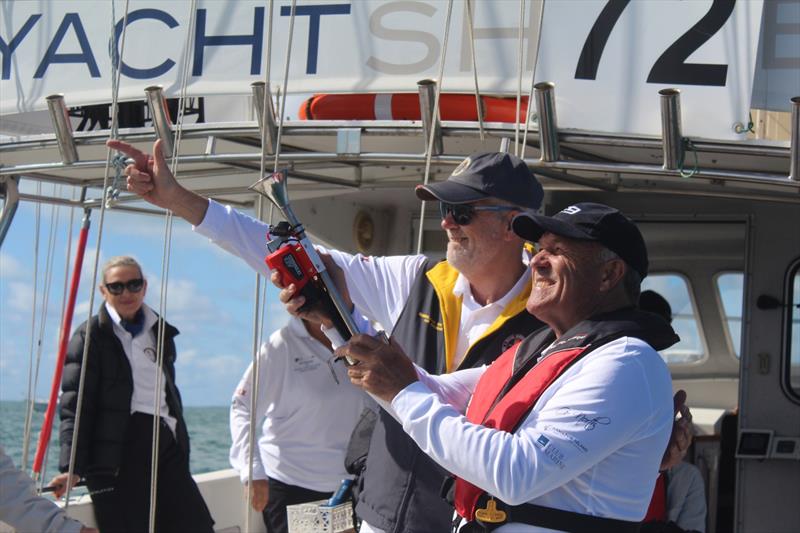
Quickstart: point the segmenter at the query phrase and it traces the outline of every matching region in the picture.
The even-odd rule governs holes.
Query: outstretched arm
[[[200,224],[205,216],[208,205],[207,199],[181,186],[171,172],[162,152],[162,143],[160,139],[155,141],[152,155],[143,152],[129,144],[122,141],[111,139],[106,144],[111,148],[119,151],[133,159],[134,163],[127,166],[125,172],[127,179],[127,189],[137,194],[150,203],[159,207],[173,211],[176,215],[195,225]]]

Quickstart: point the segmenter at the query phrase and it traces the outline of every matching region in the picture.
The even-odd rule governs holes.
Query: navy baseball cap
[[[598,242],[615,253],[644,278],[648,271],[648,255],[644,240],[636,224],[618,210],[602,204],[592,203],[577,203],[566,208],[551,217],[522,212],[512,220],[512,229],[519,236],[528,241],[537,242],[545,232],[574,239]]]
[[[523,160],[513,155],[502,152],[483,152],[473,154],[462,161],[445,181],[424,185],[418,185],[415,190],[417,197],[421,200],[437,200],[448,203],[460,204],[473,202],[488,198],[497,198],[525,208],[538,209],[543,197],[543,189]]]

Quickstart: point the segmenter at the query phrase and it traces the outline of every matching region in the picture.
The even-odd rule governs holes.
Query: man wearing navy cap
[[[444,374],[454,370],[484,365],[543,324],[525,311],[525,299],[530,289],[530,274],[523,262],[523,240],[510,229],[514,215],[539,208],[544,192],[524,162],[510,153],[474,153],[457,166],[446,181],[416,187],[418,199],[439,202],[441,226],[448,236],[446,260],[435,264],[423,255],[367,258],[331,251],[333,259],[344,271],[349,293],[358,310],[390,329],[392,341],[412,355],[415,363],[432,374]],[[452,525],[452,507],[441,496],[442,486],[449,474],[424,454],[392,416],[376,407],[365,420],[377,419],[371,436],[356,512],[363,521],[361,532],[396,532],[423,533],[447,531]],[[280,295],[290,311],[295,312],[304,302],[289,286]]]
[[[436,264],[423,255],[384,257],[367,257],[329,250],[332,259],[343,269],[352,302],[368,318],[386,327],[391,336],[423,368],[434,375],[486,364],[543,324],[525,311],[525,300],[530,288],[530,272],[523,263],[523,240],[511,230],[511,220],[521,211],[538,209],[544,193],[523,160],[505,152],[473,153],[460,164],[446,181],[416,187],[419,199],[439,201],[442,229],[448,234],[447,260]],[[364,520],[361,531],[423,533],[446,531],[451,527],[452,507],[439,494],[447,473],[419,449],[396,421],[374,405],[353,433],[370,436],[353,442],[348,454],[361,460],[369,447],[356,513]],[[147,201],[168,209],[195,225],[195,230],[247,261],[254,268],[263,269],[265,224],[185,189],[172,177],[156,142],[153,159],[125,143],[110,140],[108,144],[134,158],[135,163],[127,168],[128,189],[142,195]],[[293,314],[304,302],[291,285],[282,290],[281,298]],[[281,281],[273,275],[273,281],[281,287]]]
[[[386,344],[361,334],[337,351],[359,361],[348,370],[352,382],[374,395],[427,455],[456,476],[454,496],[456,510],[462,518],[461,531],[637,531],[646,511],[673,422],[670,372],[657,352],[678,341],[672,328],[657,316],[636,310],[640,284],[648,269],[647,249],[637,226],[617,210],[600,204],[578,203],[550,217],[521,213],[512,222],[513,231],[521,238],[538,243],[538,251],[531,261],[532,285],[526,309],[548,325],[501,355],[493,364],[437,377],[412,364],[396,344]]]
[[[522,262],[524,240],[510,228],[515,214],[539,208],[543,195],[542,188],[521,159],[507,153],[491,152],[469,155],[444,182],[417,186],[416,193],[421,200],[439,200],[442,229],[448,234],[447,261],[435,264],[423,256],[364,257],[331,250],[327,251],[344,273],[349,295],[359,312],[388,329],[391,337],[420,367],[433,374],[483,366],[543,324],[525,311],[525,300],[531,289],[530,272]],[[348,455],[360,466],[366,453],[366,469],[356,485],[360,490],[356,512],[363,521],[361,532],[426,533],[449,530],[453,508],[439,496],[445,471],[419,449],[393,418],[377,407],[365,415],[353,434],[367,437],[353,440]],[[153,158],[120,141],[108,141],[108,145],[134,158],[135,163],[126,169],[128,188],[155,205],[169,209],[195,226],[195,230],[240,257],[257,270],[263,270],[263,244],[266,226],[261,222],[183,188],[170,173],[156,140]],[[293,315],[305,303],[290,284],[279,295]],[[273,274],[273,282],[282,287],[281,281]],[[679,442],[681,450],[689,445]]]

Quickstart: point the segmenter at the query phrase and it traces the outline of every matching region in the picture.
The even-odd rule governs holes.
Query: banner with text
[[[126,19],[122,2],[73,1],[67,2],[33,1],[0,3],[0,52],[2,56],[0,114],[46,109],[45,96],[62,92],[69,107],[112,101],[112,56],[120,54],[119,100],[142,100],[144,87],[161,84],[169,97],[179,96],[184,78],[188,95],[250,94],[250,83],[265,79],[266,71],[273,86],[283,86],[287,53],[290,49],[287,90],[290,94],[330,92],[416,92],[417,80],[437,77],[444,56],[443,92],[474,93],[473,61],[482,93],[511,95],[529,92],[532,79],[555,82],[559,128],[631,134],[660,135],[658,89],[672,86],[682,90],[684,135],[723,139],[742,138],[734,130],[734,123],[747,123],[761,26],[763,0],[663,0],[656,2],[621,0],[474,1],[472,40],[465,1],[454,1],[444,54],[447,1],[299,0],[293,18],[289,1],[277,2],[271,15],[264,0],[198,1],[172,1],[130,0]]]

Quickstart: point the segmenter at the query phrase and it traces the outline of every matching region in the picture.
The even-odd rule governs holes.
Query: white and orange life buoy
[[[419,96],[415,93],[363,93],[361,94],[322,94],[314,95],[301,104],[298,115],[301,120],[420,120]],[[474,95],[464,94],[441,94],[440,99],[440,120],[451,121],[477,121],[478,117]],[[481,96],[483,120],[487,122],[499,122],[512,123],[516,122],[516,97],[507,98],[488,96]],[[523,122],[527,110],[527,96],[522,96],[519,121]]]

